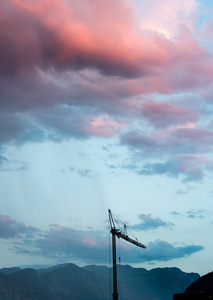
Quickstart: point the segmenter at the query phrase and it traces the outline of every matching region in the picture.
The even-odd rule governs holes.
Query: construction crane
[[[127,234],[127,229],[125,223],[124,226],[124,233],[122,233],[121,229],[116,228],[114,219],[112,213],[110,209],[108,209],[109,219],[110,227],[110,231],[112,235],[112,244],[113,262],[113,300],[118,300],[117,283],[117,273],[116,254],[116,235],[118,239],[121,238],[137,246],[142,248],[146,248],[147,247],[136,240],[131,239]]]

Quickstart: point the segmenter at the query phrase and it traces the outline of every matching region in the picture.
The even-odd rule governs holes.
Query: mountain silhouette
[[[112,292],[112,284],[110,284],[110,277],[112,279],[112,270],[105,266],[101,266],[91,265],[81,268],[73,264],[63,264],[49,268],[36,270],[31,268],[21,269],[7,268],[5,275],[5,268],[0,270],[0,299],[3,300],[64,300],[108,300]],[[118,285],[119,299],[128,300],[132,299],[137,300],[141,299],[146,300],[171,300],[173,293],[181,293],[193,282],[199,278],[199,275],[195,273],[186,273],[177,268],[157,268],[149,271],[143,268],[133,268],[128,265],[118,265]]]
[[[211,272],[201,277],[194,282],[187,288],[186,289],[184,293],[174,295],[173,299],[176,300],[183,299],[183,300],[187,299],[191,300],[196,300],[213,299],[213,272]]]

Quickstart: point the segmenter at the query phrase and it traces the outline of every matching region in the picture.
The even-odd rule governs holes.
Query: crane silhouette
[[[121,229],[116,228],[114,219],[112,213],[110,209],[108,209],[109,219],[110,227],[110,231],[112,235],[112,244],[113,262],[113,300],[117,300],[118,299],[117,284],[117,273],[116,254],[116,235],[118,239],[121,238],[137,246],[142,248],[146,248],[147,247],[136,240],[138,239],[134,240],[127,235],[127,229],[125,223],[124,226],[124,233],[122,233]]]

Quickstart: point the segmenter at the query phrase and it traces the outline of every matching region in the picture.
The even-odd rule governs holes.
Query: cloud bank
[[[149,3],[134,1],[99,1],[49,0],[41,1],[1,0],[0,25],[0,38],[2,42],[0,48],[0,105],[1,109],[0,122],[0,147],[1,157],[6,157],[5,147],[9,145],[18,146],[28,143],[41,143],[49,140],[55,142],[72,139],[82,140],[92,138],[119,139],[121,146],[127,147],[132,154],[139,151],[142,155],[153,160],[137,166],[137,174],[150,175],[162,175],[180,179],[184,182],[193,181],[202,181],[208,172],[212,172],[212,153],[213,135],[210,113],[212,106],[210,101],[213,64],[211,48],[203,45],[201,32],[205,32],[203,41],[209,38],[208,31],[212,24],[196,24],[201,9],[196,1],[160,1],[158,6],[154,0]],[[174,21],[171,26],[171,15]]]
[[[15,252],[17,254],[24,254],[41,257],[52,258],[56,261],[67,261],[71,260],[80,261],[88,263],[107,263],[109,259],[109,238],[105,232],[93,230],[78,230],[68,227],[63,227],[53,223],[48,231],[42,231],[31,226],[27,226],[12,219],[8,216],[0,215],[0,239],[10,239],[11,242],[10,251]],[[138,248],[128,243],[121,244],[121,249],[123,260],[127,263],[133,263],[145,261],[168,261],[173,259],[191,255],[196,252],[205,249],[199,245],[186,245],[179,247],[177,247],[170,243],[161,240],[157,240],[153,242],[149,242],[146,249],[140,252]],[[174,224],[166,223],[159,219],[154,219],[149,215],[140,215],[140,218],[144,220],[144,223],[136,226],[136,230],[141,229],[139,230],[155,229],[159,227],[170,227]]]

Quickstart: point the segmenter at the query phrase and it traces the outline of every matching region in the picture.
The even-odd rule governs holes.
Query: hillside
[[[206,299],[212,299],[213,297],[213,272],[211,272],[199,278],[194,282],[187,288],[186,289],[184,293],[174,295],[174,300],[183,299],[190,299],[194,300],[199,299],[197,300]]]
[[[201,292],[199,293],[209,292],[213,292],[213,272],[212,272],[203,276],[198,279],[187,288],[185,292],[188,293],[196,293]]]
[[[117,274],[118,272],[118,290],[121,298],[125,300],[133,299],[133,295],[135,300],[140,299],[149,300],[153,299],[164,300],[171,300],[173,293],[180,293],[185,290],[188,286],[198,278],[199,278],[199,275],[195,273],[183,273],[180,269],[176,268],[159,268],[153,269],[149,271],[143,268],[133,268],[129,266],[118,265]],[[97,275],[105,278],[109,278],[109,269],[105,267],[93,266],[86,266],[85,269],[90,271]]]
[[[65,264],[46,269],[37,270],[28,268],[26,269],[0,269],[0,300],[23,300],[27,299],[34,300],[81,300],[85,299],[90,300],[105,300],[110,298],[110,289],[109,278],[112,271],[108,268],[104,266],[88,266],[81,268],[73,264]],[[171,300],[173,293],[181,293],[193,282],[200,277],[195,273],[185,273],[176,268],[159,268],[148,271],[143,268],[133,268],[127,265],[118,265],[118,285],[119,299],[128,300],[132,299],[137,300],[141,299],[146,300]]]

